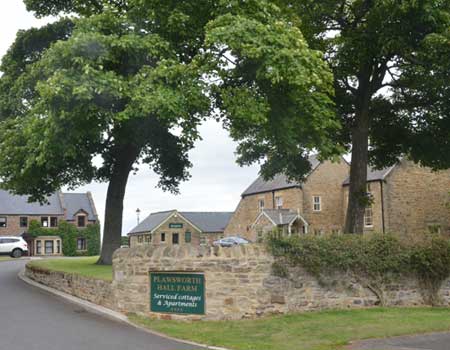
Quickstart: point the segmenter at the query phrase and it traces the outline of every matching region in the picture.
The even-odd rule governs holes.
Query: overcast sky
[[[233,211],[239,201],[241,192],[256,178],[259,169],[257,166],[242,168],[235,163],[235,151],[236,145],[228,136],[227,132],[222,129],[221,125],[213,121],[208,121],[200,129],[203,140],[197,143],[195,149],[191,152],[190,157],[193,167],[191,171],[192,178],[181,186],[179,196],[166,193],[155,187],[159,178],[152,172],[144,167],[135,175],[130,175],[124,203],[123,233],[128,232],[136,223],[136,208],[141,209],[141,220],[152,212],[173,209],[188,211]],[[9,46],[13,43],[17,30],[44,25],[48,20],[36,20],[32,14],[27,12],[21,0],[0,0],[0,56],[4,56]],[[93,195],[100,218],[103,222],[107,184],[93,183],[75,190],[78,192],[91,191]]]

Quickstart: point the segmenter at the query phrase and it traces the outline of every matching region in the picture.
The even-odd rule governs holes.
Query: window
[[[192,236],[191,232],[185,232],[185,242],[187,243],[191,243],[192,237]]]
[[[313,199],[313,211],[317,212],[321,211],[321,197],[319,196],[314,196]]]
[[[205,234],[201,234],[200,237],[200,245],[206,245],[207,243],[207,239]]]
[[[7,227],[7,218],[5,217],[0,217],[0,227]]]
[[[50,227],[57,227],[58,225],[58,218],[56,217],[50,217]]]
[[[86,225],[86,217],[84,215],[80,215],[77,217],[77,221],[78,227],[85,227]]]
[[[283,198],[281,197],[275,197],[275,201],[276,209],[282,209],[283,205]]]
[[[20,217],[20,227],[28,227],[28,217]]]
[[[165,233],[161,233],[161,242],[165,242],[166,240],[166,234]]]
[[[179,234],[177,233],[173,233],[172,236],[172,244],[179,244]]]
[[[441,226],[438,224],[430,224],[429,226],[428,224],[428,229],[430,233],[435,234],[440,234],[441,232]]]
[[[37,240],[36,243],[36,255],[41,255],[42,253],[42,242],[41,240]]]
[[[262,228],[258,228],[257,231],[257,241],[258,243],[263,241],[263,230]]]
[[[367,227],[373,227],[373,213],[372,206],[368,206],[367,208],[366,206],[364,217],[364,226]]]
[[[146,244],[150,244],[151,242],[151,234],[148,234],[144,236],[144,239]]]
[[[264,209],[265,205],[264,199],[259,199],[258,202],[258,207],[260,210]]]
[[[83,251],[87,250],[87,243],[85,238],[78,238],[77,241],[77,250],[79,251]]]
[[[144,236],[140,235],[137,237],[138,243],[143,243],[143,237]]]
[[[324,232],[323,229],[314,229],[314,235],[317,236],[322,236]]]
[[[57,240],[56,253],[59,254],[61,253],[61,240]]]
[[[41,217],[41,226],[44,227],[48,227],[49,225],[48,217]]]
[[[45,240],[45,253],[46,255],[50,255],[54,253],[54,241],[52,240]]]

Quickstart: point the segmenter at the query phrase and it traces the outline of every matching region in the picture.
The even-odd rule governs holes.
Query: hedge
[[[404,276],[414,277],[418,280],[425,301],[433,306],[440,303],[438,295],[443,282],[450,277],[450,241],[438,235],[425,235],[419,240],[413,244],[388,234],[356,235],[334,235],[322,237],[308,236],[286,238],[277,234],[269,235],[267,242],[270,250],[277,259],[273,269],[281,276],[288,273],[282,269],[290,265],[301,266],[321,280],[325,280],[325,276],[338,272],[349,274],[363,285],[371,290],[378,298],[381,305],[386,303],[385,294],[386,286]]]
[[[74,225],[65,221],[60,221],[57,228],[43,228],[38,221],[34,220],[30,222],[28,233],[31,237],[46,236],[59,236],[62,241],[62,251],[65,256],[94,256],[99,254],[100,250],[100,226],[97,224],[92,224],[88,225],[84,228],[78,228]],[[87,243],[87,251],[83,252],[77,251],[77,238],[85,238]]]

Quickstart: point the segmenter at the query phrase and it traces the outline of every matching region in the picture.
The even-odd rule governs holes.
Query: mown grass
[[[11,257],[7,256],[0,256],[0,262],[4,261],[8,261],[13,260]]]
[[[450,313],[448,308],[372,308],[370,309],[314,312],[271,317],[254,320],[191,322],[187,322],[159,320],[133,315],[129,315],[130,320],[144,327],[178,338],[205,344],[239,350],[336,350],[344,348],[350,341],[438,331],[450,331]]]
[[[79,258],[56,258],[40,260],[36,260],[29,263],[30,265],[47,269],[56,271],[79,274],[79,275],[111,281],[112,279],[112,266],[96,265],[98,257],[81,257]]]

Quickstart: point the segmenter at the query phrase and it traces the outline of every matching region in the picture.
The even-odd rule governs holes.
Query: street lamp
[[[139,225],[140,219],[140,212],[141,212],[139,208],[136,209],[137,220],[137,224]]]

